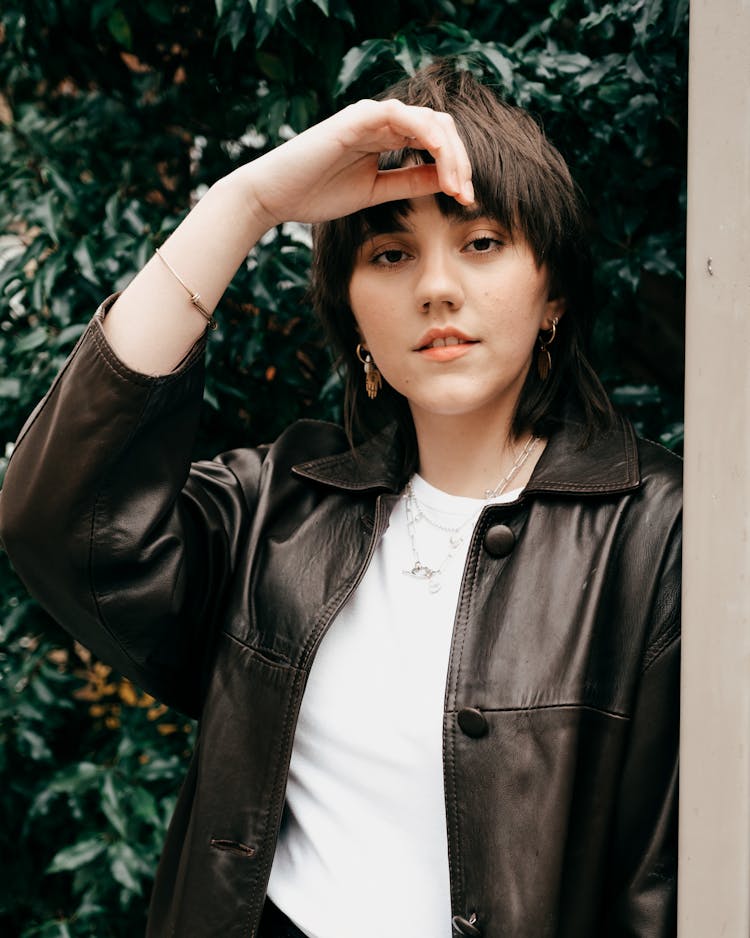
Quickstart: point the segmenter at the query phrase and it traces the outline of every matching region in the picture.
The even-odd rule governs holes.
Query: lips
[[[433,329],[427,332],[419,341],[414,351],[420,351],[471,344],[475,344],[477,340],[453,328],[447,329]]]
[[[436,348],[449,346],[453,346],[461,344],[467,344],[467,340],[460,339],[452,334],[444,338],[436,338],[428,345],[423,348]]]

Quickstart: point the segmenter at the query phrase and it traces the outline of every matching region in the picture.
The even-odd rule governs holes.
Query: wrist
[[[258,160],[242,166],[227,176],[222,178],[216,185],[227,189],[234,204],[240,206],[244,217],[248,224],[253,241],[257,240],[270,229],[282,223],[286,219],[278,218],[268,209],[262,197],[263,185]]]

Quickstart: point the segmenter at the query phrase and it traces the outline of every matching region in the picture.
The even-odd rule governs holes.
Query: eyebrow
[[[408,218],[412,211],[408,206],[408,202],[404,202],[404,210],[395,209],[390,211],[390,217],[382,219],[382,223],[378,224],[376,219],[366,221],[363,233],[363,238],[368,239],[383,234],[409,231]],[[474,221],[480,218],[492,219],[505,229],[506,227],[501,221],[488,212],[479,204],[470,207],[464,206],[455,201],[455,209],[448,212],[441,212],[446,217],[459,223],[465,223]],[[389,203],[384,203],[383,209]]]
[[[481,205],[477,204],[472,207],[462,205],[456,202],[456,210],[449,213],[449,217],[455,217],[458,221],[465,222],[473,221],[483,217],[491,219],[495,218],[485,210]],[[494,219],[499,223],[499,219]]]

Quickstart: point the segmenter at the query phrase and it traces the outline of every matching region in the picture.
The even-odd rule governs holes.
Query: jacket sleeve
[[[198,342],[173,374],[153,378],[131,371],[115,356],[104,337],[99,311],[46,395],[24,426],[11,457],[0,498],[0,539],[28,590],[63,627],[96,654],[156,697],[194,716],[199,711],[202,674],[260,474],[261,453],[247,450],[209,462],[190,464],[203,390],[203,342]]]
[[[655,623],[645,655],[616,808],[612,860],[603,911],[604,925],[600,933],[609,938],[676,938],[678,780],[680,660],[680,599],[681,565],[679,536],[674,536],[655,608]]]

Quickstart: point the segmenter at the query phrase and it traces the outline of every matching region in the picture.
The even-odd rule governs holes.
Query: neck
[[[512,434],[510,417],[490,419],[484,414],[474,419],[465,415],[453,416],[413,413],[419,451],[419,472],[431,485],[450,494],[472,497],[483,497],[486,491],[492,491],[511,469],[531,436],[530,432],[521,433],[517,438]],[[539,441],[508,483],[508,489],[518,488],[526,484],[544,447],[544,441]]]

